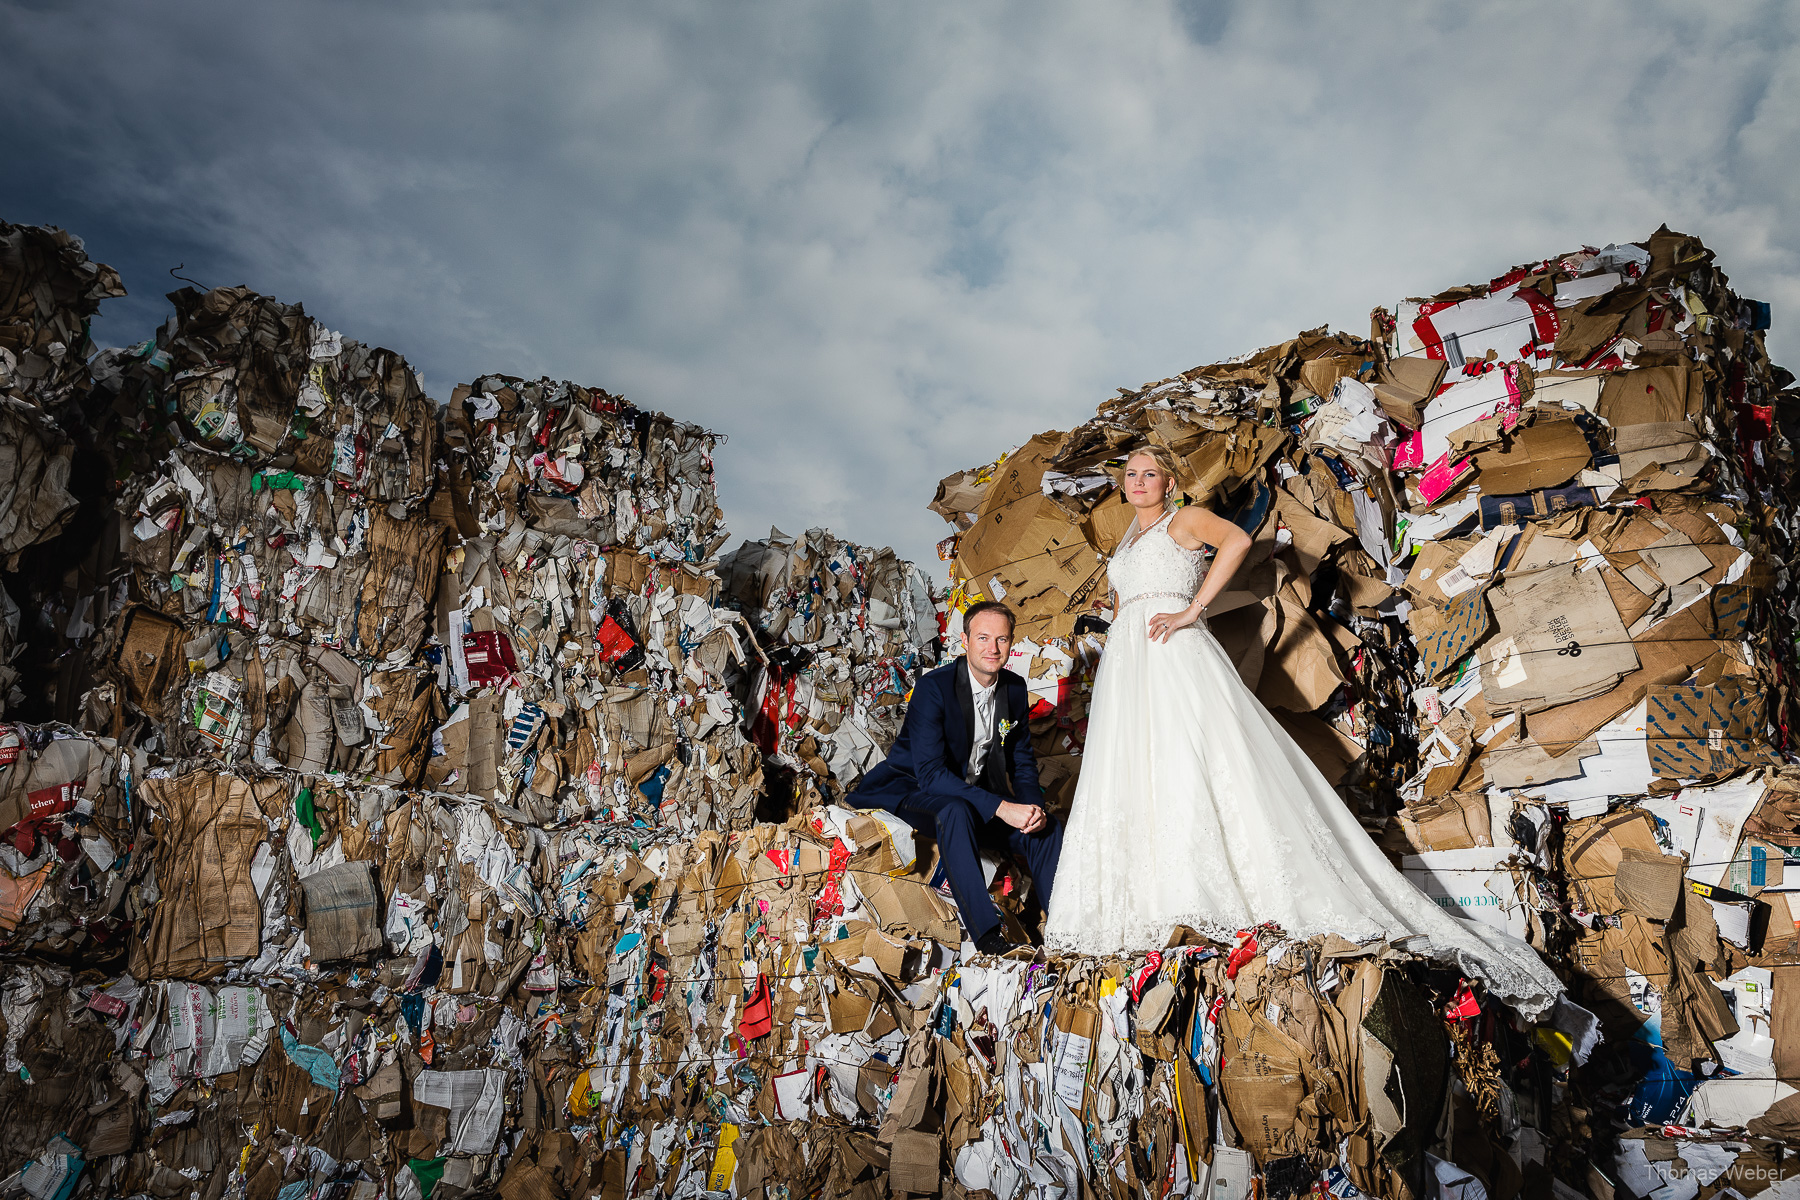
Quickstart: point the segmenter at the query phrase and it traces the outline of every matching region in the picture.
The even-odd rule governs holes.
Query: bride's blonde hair
[[[1171,451],[1165,446],[1155,443],[1146,442],[1130,451],[1125,460],[1127,466],[1134,457],[1149,456],[1166,475],[1171,485],[1168,493],[1171,498],[1181,490],[1178,480],[1178,471],[1177,460]]]

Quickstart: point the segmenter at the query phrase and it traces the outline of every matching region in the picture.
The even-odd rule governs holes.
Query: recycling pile
[[[28,659],[21,629],[30,610],[33,624],[47,625],[58,638],[70,627],[70,611],[57,603],[62,563],[40,551],[75,519],[88,486],[76,470],[77,453],[93,449],[85,407],[93,382],[88,361],[95,351],[86,327],[104,299],[125,294],[118,275],[110,268],[88,260],[79,240],[60,230],[0,223],[0,570],[39,585],[8,588],[0,598],[0,716],[18,712],[27,702],[27,685],[42,687],[54,673],[54,651],[46,646]],[[72,623],[79,630],[86,622],[77,612]]]
[[[1599,1175],[1635,1195],[1678,1195],[1765,1144],[1698,1131],[1702,1125],[1788,1138],[1800,1131],[1800,973],[1785,864],[1800,861],[1800,776],[1789,764],[1797,591],[1789,574],[1796,498],[1788,424],[1800,395],[1763,349],[1768,306],[1736,296],[1700,241],[1663,228],[1643,243],[1580,250],[1372,315],[1369,338],[1322,331],[1117,395],[1078,429],[1042,434],[996,462],[945,478],[932,505],[957,530],[939,550],[952,561],[953,608],[1000,597],[1023,615],[1012,667],[1031,679],[1039,754],[1078,752],[1100,635],[1081,618],[1105,613],[1105,560],[1134,516],[1118,485],[1127,453],[1146,442],[1166,447],[1179,462],[1178,491],[1235,522],[1254,538],[1248,561],[1206,617],[1245,680],[1284,723],[1406,873],[1442,904],[1526,938],[1566,969],[1574,1003],[1593,1013],[1593,1029],[1529,1068],[1482,1029],[1474,1053],[1496,1052],[1510,1090],[1498,1128],[1521,1144],[1581,1145]],[[1555,1105],[1523,1104],[1527,1076],[1571,1061],[1579,1065]],[[1452,1141],[1434,1149],[1495,1185]],[[1584,1169],[1567,1160],[1561,1178],[1579,1188]]]
[[[828,530],[812,529],[801,541],[773,529],[767,541],[744,540],[721,568],[729,600],[749,618],[761,661],[749,693],[753,736],[760,750],[777,766],[835,786],[838,796],[880,760],[899,732],[910,684],[920,671],[934,666],[940,623],[937,603],[924,572],[884,548],[877,550],[838,540]],[[824,798],[816,786],[795,791],[789,807],[801,811]]]
[[[947,605],[910,563],[818,530],[725,546],[708,432],[573,383],[484,374],[435,404],[410,366],[247,288],[183,289],[154,339],[93,357],[82,327],[119,281],[60,231],[0,226],[1,462],[36,461],[39,483],[0,492],[13,679],[0,740],[0,1188],[9,1195],[301,1198],[980,1195],[1430,1196],[1770,1194],[1800,1140],[1800,977],[1782,869],[1800,838],[1800,775],[1786,767],[1790,516],[1786,376],[1761,356],[1766,309],[1734,298],[1698,242],[1662,231],[1643,245],[1582,252],[1377,316],[1369,339],[1319,333],[1109,400],[1096,420],[946,480],[932,506],[955,525]],[[1178,454],[1184,488],[1253,532],[1252,560],[1209,620],[1243,673],[1420,886],[1537,944],[1571,979],[1570,998],[1528,1013],[1398,948],[1248,929],[1227,946],[1189,934],[1130,960],[979,958],[933,879],[935,848],[848,791],[894,738],[914,679],[953,650],[966,603],[997,595],[1022,614],[1014,667],[1029,677],[1041,776],[1056,807],[1072,797],[1104,616],[1104,559],[1134,515],[1116,488],[1123,454],[1147,438]],[[998,866],[996,903],[1016,911],[1017,868]]]
[[[623,970],[667,978],[664,920],[645,885],[736,860],[751,880],[764,761],[742,707],[761,667],[774,596],[726,606],[717,555],[727,536],[713,486],[714,434],[572,383],[483,375],[436,405],[402,355],[342,337],[292,306],[243,288],[183,289],[153,340],[93,357],[84,324],[119,281],[59,230],[3,227],[6,603],[9,716],[34,722],[0,727],[0,1008],[8,1074],[0,1088],[0,1173],[29,1195],[454,1195],[540,1179],[548,1194],[594,1194],[633,1138],[615,1115],[597,1132],[572,1081],[593,1047],[657,1037],[662,1015],[614,1028]],[[855,722],[852,762],[880,755],[898,725],[887,714],[930,658],[938,614],[911,564],[818,535],[825,556],[790,573],[817,582],[828,561],[845,584],[778,640],[862,689],[815,714],[822,735]],[[734,1030],[735,989],[709,986],[691,1002],[710,1053]],[[918,887],[903,912],[954,942],[954,907]],[[781,766],[813,795],[842,794],[844,783],[800,760]],[[859,864],[895,862],[871,835]],[[733,906],[696,898],[685,910],[723,915]]]
[[[435,503],[458,529],[438,603],[453,710],[439,732],[450,770],[441,787],[474,796],[511,791],[534,821],[588,817],[623,821],[648,805],[652,824],[685,830],[740,827],[751,822],[761,762],[742,735],[733,689],[749,654],[738,614],[714,606],[719,589],[715,553],[726,537],[712,482],[713,434],[636,408],[616,396],[566,383],[488,376],[455,390],[448,478]]]

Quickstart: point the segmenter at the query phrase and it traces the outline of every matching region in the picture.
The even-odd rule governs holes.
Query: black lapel
[[[965,656],[957,660],[955,671],[955,693],[962,720],[963,738],[961,754],[961,767],[966,771],[968,759],[974,745],[974,709],[971,684]]]

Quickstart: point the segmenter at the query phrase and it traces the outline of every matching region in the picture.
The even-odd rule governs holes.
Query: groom
[[[868,772],[854,794],[863,805],[894,811],[918,830],[935,836],[942,864],[970,938],[982,953],[1000,954],[1013,945],[1002,930],[1000,915],[988,894],[978,851],[981,844],[1003,843],[1026,860],[1040,904],[1049,902],[1064,829],[1045,812],[1027,722],[1030,699],[1024,679],[1004,667],[1010,653],[1014,624],[1013,612],[1000,602],[986,601],[971,606],[964,615],[965,656],[918,679],[901,731],[885,762]]]

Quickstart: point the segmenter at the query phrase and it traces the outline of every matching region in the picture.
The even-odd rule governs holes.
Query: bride
[[[1154,446],[1134,452],[1126,462],[1124,489],[1138,516],[1108,565],[1116,612],[1095,682],[1085,751],[1045,930],[1047,947],[1091,955],[1164,947],[1176,925],[1185,925],[1219,942],[1267,921],[1295,939],[1331,932],[1359,942],[1385,938],[1450,963],[1526,1010],[1545,1007],[1562,986],[1532,948],[1509,934],[1448,914],[1393,867],[1319,771],[1249,690],[1203,620],[1207,608],[1244,561],[1252,540],[1235,525],[1197,505],[1170,510],[1175,464],[1167,450]],[[1207,571],[1203,555],[1205,546],[1217,547],[1213,572]]]

